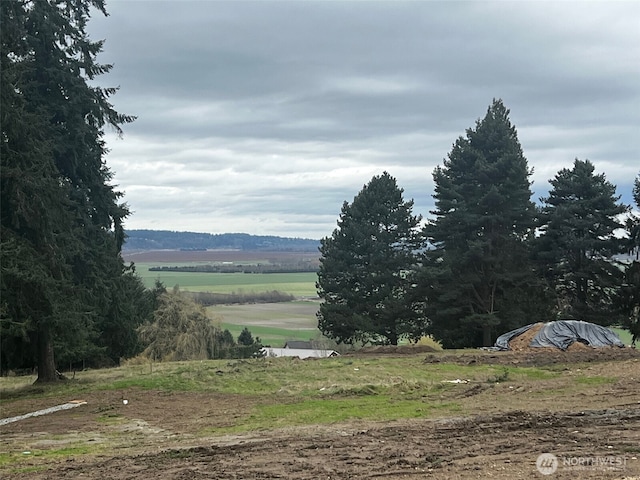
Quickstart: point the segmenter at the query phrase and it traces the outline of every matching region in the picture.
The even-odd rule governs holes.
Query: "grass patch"
[[[574,379],[576,384],[583,385],[596,386],[600,385],[604,385],[614,383],[618,380],[614,377],[594,376],[579,376]]]
[[[451,402],[437,404],[429,403],[419,400],[408,400],[400,399],[388,394],[373,394],[346,398],[308,399],[296,403],[281,405],[265,405],[258,407],[257,411],[247,419],[247,423],[254,428],[275,428],[300,425],[336,423],[354,419],[384,421],[396,419],[428,417],[437,411],[449,413],[460,410],[460,405]]]
[[[509,377],[515,380],[522,378],[532,380],[546,380],[560,377],[563,371],[559,370],[554,370],[543,367],[506,367],[509,373]]]
[[[121,423],[127,419],[121,414],[112,410],[109,412],[105,412],[96,418],[96,421],[104,425],[117,425]]]
[[[0,467],[6,467],[23,461],[26,459],[56,459],[56,458],[73,456],[90,454],[98,451],[97,447],[81,444],[76,445],[72,445],[61,448],[49,449],[38,449],[21,452],[0,453]],[[45,468],[40,466],[31,466],[27,467],[17,468],[12,472],[17,473],[25,473],[37,471]]]
[[[632,341],[632,336],[630,332],[626,329],[620,328],[608,327],[617,334],[622,342],[627,346],[631,345]]]
[[[13,385],[10,390],[0,389],[0,395],[3,403],[16,398],[81,397],[84,392],[106,390],[122,390],[131,388],[181,392],[216,392],[251,396],[281,394],[285,392],[290,395],[309,397],[326,397],[328,393],[349,395],[374,394],[400,394],[428,392],[444,381],[460,379],[483,383],[490,379],[507,375],[509,381],[518,379],[541,380],[558,377],[563,373],[532,367],[507,367],[487,365],[424,364],[420,357],[395,358],[375,357],[340,357],[304,360],[288,357],[242,360],[217,360],[126,365],[111,369],[77,372],[76,379],[45,387],[24,386],[22,390]],[[583,380],[592,383],[599,380]]]
[[[332,391],[327,398],[291,398],[278,403],[261,404],[255,407],[254,412],[245,417],[234,426],[211,429],[205,429],[201,435],[237,433],[259,430],[318,424],[330,424],[353,420],[388,421],[401,419],[441,417],[459,414],[463,410],[459,403],[448,401],[435,401],[426,397],[404,397],[398,393],[389,393],[388,389],[373,385],[368,385],[350,390]]]
[[[29,473],[35,473],[47,470],[48,467],[46,465],[43,465],[39,466],[32,466],[16,468],[11,468],[7,471],[10,473],[20,474]],[[2,466],[1,463],[0,466]]]

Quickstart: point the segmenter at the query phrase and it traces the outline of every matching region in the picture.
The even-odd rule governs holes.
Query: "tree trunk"
[[[483,325],[482,327],[483,341],[483,345],[484,347],[488,347],[492,346],[491,326],[489,325]]]
[[[390,344],[396,346],[398,345],[398,336],[394,328],[389,334],[387,338],[388,338]]]
[[[48,383],[60,380],[55,367],[53,344],[50,331],[45,327],[40,327],[38,334],[38,343],[37,347],[38,353],[38,377],[35,383]]]

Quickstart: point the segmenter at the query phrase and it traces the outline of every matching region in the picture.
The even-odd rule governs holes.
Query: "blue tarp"
[[[543,324],[530,343],[530,347],[552,347],[566,350],[572,343],[579,342],[594,347],[604,347],[611,346],[624,347],[624,345],[618,336],[611,330],[605,327],[588,322],[571,320],[556,321]],[[501,335],[496,341],[495,347],[501,350],[509,350],[509,342],[539,324],[528,325]]]

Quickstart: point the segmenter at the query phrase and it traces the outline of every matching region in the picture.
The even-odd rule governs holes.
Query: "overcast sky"
[[[548,193],[548,180],[576,158],[591,160],[617,187],[624,203],[631,203],[632,181],[640,171],[640,2],[510,2],[228,1],[163,1],[107,0],[108,18],[94,12],[89,29],[92,40],[107,40],[98,61],[115,64],[112,72],[99,78],[101,86],[121,86],[113,102],[119,112],[139,116],[120,139],[109,133],[107,163],[133,212],[125,227],[218,233],[239,232],[320,239],[333,231],[344,200],[349,202],[373,176],[387,170],[415,203],[414,213],[428,216],[433,206],[432,170],[445,159],[456,139],[484,115],[493,98],[503,98],[534,176],[534,200]]]

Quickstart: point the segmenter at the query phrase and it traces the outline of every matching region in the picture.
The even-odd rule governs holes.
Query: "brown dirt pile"
[[[509,342],[509,346],[512,351],[521,351],[531,349],[530,343],[543,326],[543,323],[539,322],[522,334],[516,337]]]
[[[553,348],[538,348],[532,347],[528,349],[519,351],[488,352],[475,350],[458,354],[442,353],[429,355],[424,359],[424,363],[452,363],[468,365],[507,365],[530,366],[542,366],[566,363],[584,363],[629,360],[640,360],[640,351],[632,348],[607,347],[601,348],[594,348],[583,345],[570,348],[566,351]]]
[[[379,346],[365,347],[356,351],[351,355],[378,355],[382,354],[385,355],[409,355],[427,353],[437,352],[440,351],[428,345],[385,345],[383,346]]]

